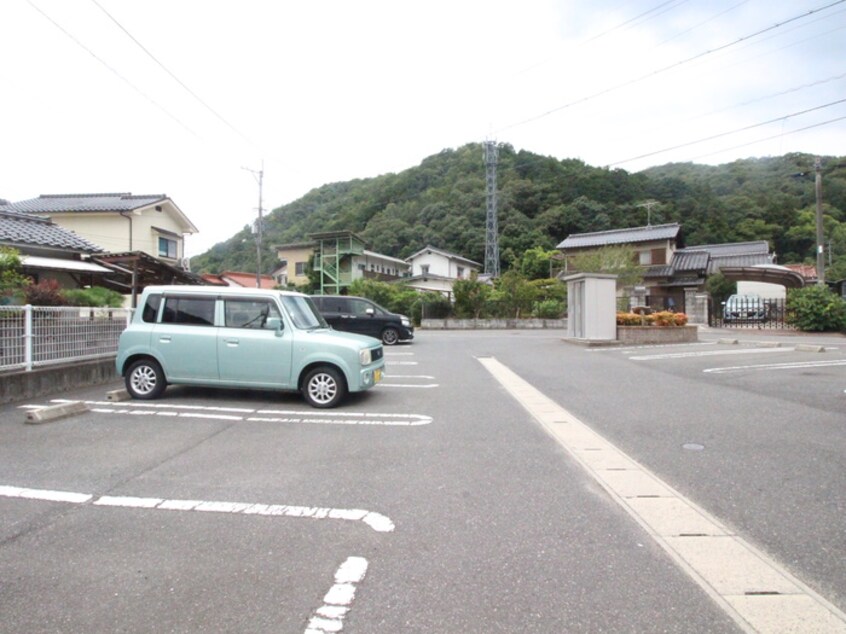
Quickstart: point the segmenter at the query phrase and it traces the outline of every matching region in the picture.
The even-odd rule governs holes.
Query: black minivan
[[[311,297],[319,312],[334,329],[367,335],[379,339],[386,345],[390,345],[413,340],[414,334],[413,325],[407,316],[392,313],[367,298],[351,296],[324,295]]]

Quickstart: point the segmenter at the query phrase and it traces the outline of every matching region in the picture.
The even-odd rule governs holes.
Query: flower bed
[[[688,321],[688,316],[684,313],[676,313],[668,311],[662,311],[649,314],[628,313],[618,312],[616,316],[617,326],[649,326],[666,327],[685,326]]]
[[[617,313],[617,339],[620,343],[634,345],[664,343],[683,343],[694,342],[698,340],[698,327],[687,325],[688,318],[687,314],[663,311],[651,314]]]

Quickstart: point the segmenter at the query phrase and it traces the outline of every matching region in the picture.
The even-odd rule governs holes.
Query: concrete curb
[[[89,406],[80,401],[72,401],[74,402],[64,403],[26,412],[26,424],[40,424],[57,420],[85,412],[89,410]]]

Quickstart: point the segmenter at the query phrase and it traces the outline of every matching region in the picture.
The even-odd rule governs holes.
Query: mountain
[[[814,156],[806,154],[789,154],[781,157],[744,159],[713,167],[689,163],[663,165],[637,173],[593,167],[575,159],[557,159],[500,145],[497,176],[499,247],[504,269],[527,249],[537,245],[551,249],[569,234],[680,221],[686,245],[767,239],[782,261],[814,261]],[[428,244],[484,262],[486,201],[484,151],[481,144],[470,144],[425,158],[420,165],[399,173],[324,185],[289,204],[276,208],[265,218],[262,262],[267,273],[277,264],[273,245],[307,240],[310,233],[350,229],[363,237],[374,251],[403,259]],[[846,270],[846,159],[823,156],[824,208],[827,216],[826,239],[831,241],[835,258],[841,257]],[[255,245],[248,226],[241,232],[191,260],[194,272],[255,271]]]

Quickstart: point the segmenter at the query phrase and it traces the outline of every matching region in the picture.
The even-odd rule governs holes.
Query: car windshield
[[[320,328],[329,328],[327,323],[316,309],[312,301],[307,296],[298,296],[282,295],[282,301],[283,305],[297,328],[308,330]]]

